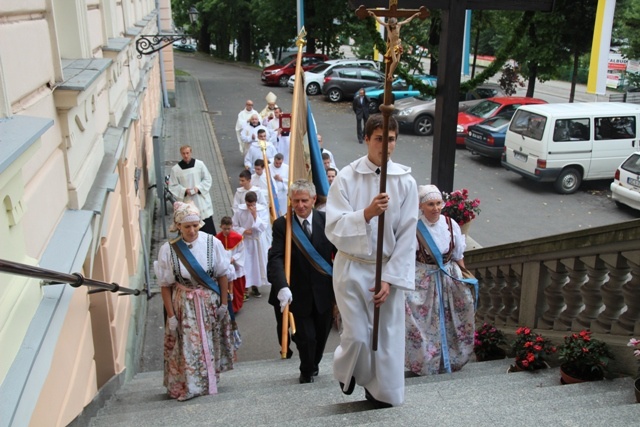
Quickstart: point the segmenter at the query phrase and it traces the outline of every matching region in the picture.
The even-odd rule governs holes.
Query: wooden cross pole
[[[423,6],[418,10],[397,9],[398,0],[389,0],[389,9],[382,9],[368,10],[362,5],[356,10],[356,14],[361,20],[370,16],[375,18],[381,25],[385,26],[387,35],[387,51],[385,55],[385,78],[383,104],[379,107],[383,117],[382,163],[380,167],[380,193],[386,193],[389,132],[389,118],[394,109],[392,98],[391,89],[393,78],[393,73],[402,53],[402,47],[399,35],[400,27],[417,17],[423,20],[429,16],[427,9]],[[384,211],[378,218],[377,250],[376,255],[375,289],[374,294],[378,294],[381,289],[381,276],[383,253],[385,216]],[[373,331],[372,336],[372,350],[377,352],[378,342],[379,316],[379,307],[374,307]],[[397,17],[409,17],[401,22],[397,22]],[[390,18],[388,22],[382,21],[381,16]]]

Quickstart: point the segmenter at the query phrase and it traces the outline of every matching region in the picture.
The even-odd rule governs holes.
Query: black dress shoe
[[[300,384],[313,383],[314,381],[314,380],[313,376],[308,376],[304,374],[301,373],[299,379]]]
[[[380,401],[374,398],[369,392],[365,387],[365,399],[372,403],[375,409],[391,408],[394,405],[388,404],[390,403]]]
[[[345,392],[344,387],[344,383],[340,382],[339,382],[341,390],[345,395],[351,395],[353,392],[355,388],[356,382],[355,377],[352,376],[349,385],[348,389]]]

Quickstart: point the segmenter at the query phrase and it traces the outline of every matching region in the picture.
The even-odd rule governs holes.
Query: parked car
[[[325,75],[336,68],[356,67],[361,68],[366,68],[376,70],[380,69],[375,61],[363,59],[337,59],[335,60],[329,60],[304,73],[305,90],[307,95],[312,96],[320,94]],[[287,85],[292,92],[295,79],[295,74],[289,78]]]
[[[468,128],[468,134],[465,140],[465,147],[474,154],[479,154],[486,157],[501,159],[503,151],[506,133],[515,110],[492,117]]]
[[[397,119],[401,129],[411,130],[416,134],[422,136],[428,136],[432,134],[436,103],[433,98],[420,95],[396,101],[395,104],[394,117]],[[490,83],[480,85],[474,89],[466,93],[461,94],[458,111],[465,111],[472,106],[482,101],[483,99],[500,96],[506,96],[498,84]]]
[[[383,73],[379,71],[362,68],[337,68],[330,72],[325,76],[322,88],[322,93],[332,102],[338,102],[346,98],[353,98],[355,92],[361,88],[365,88],[378,85],[384,81],[385,77]]]
[[[488,118],[503,114],[513,114],[521,105],[542,104],[548,103],[542,99],[523,97],[496,97],[484,100],[470,108],[464,112],[459,112],[457,122],[457,130],[456,145],[464,145],[469,126],[476,124]]]
[[[188,52],[196,52],[197,48],[197,45],[195,41],[191,40],[190,40],[185,43],[184,44],[182,40],[178,40],[180,41],[177,41],[172,44],[174,49],[181,51]]]
[[[628,156],[639,150],[638,127],[640,120],[640,105],[629,103],[605,102],[586,102],[584,103],[555,103],[539,105],[529,105],[519,108],[512,119],[505,138],[505,147],[501,164],[506,168],[526,178],[539,182],[553,182],[555,190],[561,194],[571,194],[577,191],[583,181],[614,178],[616,169]]]
[[[622,162],[615,172],[614,180],[610,186],[612,194],[612,198],[618,206],[625,205],[635,209],[640,210],[640,152],[635,152]]]
[[[263,69],[261,76],[261,81],[268,85],[278,85],[286,88],[289,77],[295,73],[296,55],[291,55],[285,57],[273,64]],[[302,67],[305,71],[311,69],[329,59],[325,54],[316,54],[302,53]]]
[[[392,103],[397,100],[420,95],[420,91],[411,84],[409,84],[402,78],[397,78],[392,84]],[[379,106],[383,103],[384,97],[384,83],[378,87],[367,88],[365,91],[366,96],[370,98],[369,109],[371,113],[375,113],[379,111]],[[437,78],[429,75],[416,75],[414,77],[420,80],[424,84],[430,86],[435,87],[437,83]]]

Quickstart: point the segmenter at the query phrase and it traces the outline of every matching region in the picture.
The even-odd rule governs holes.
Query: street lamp
[[[177,41],[181,41],[183,44],[187,44],[188,40],[187,39],[189,35],[182,33],[180,34],[167,34],[145,35],[140,35],[136,42],[136,49],[138,53],[138,58],[142,58],[142,55],[148,55],[152,54]],[[188,12],[190,23],[192,24],[198,20],[199,13],[195,6],[191,6]]]

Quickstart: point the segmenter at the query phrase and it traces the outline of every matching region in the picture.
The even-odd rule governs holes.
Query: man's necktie
[[[303,229],[310,241],[311,239],[311,230],[309,222],[306,218],[303,222]]]

